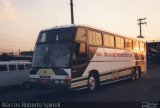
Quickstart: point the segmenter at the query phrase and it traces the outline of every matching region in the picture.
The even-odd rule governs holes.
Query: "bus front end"
[[[76,27],[65,27],[61,28],[54,28],[47,30],[45,30],[41,31],[38,37],[35,47],[33,57],[32,65],[32,69],[30,73],[30,81],[31,87],[50,88],[55,88],[64,87],[70,89],[71,87],[71,54],[73,41],[76,30]]]
[[[66,69],[62,68],[61,69],[47,68],[32,68],[31,72],[30,73],[30,81],[31,87],[47,88],[65,88],[70,89],[71,83],[71,71],[70,69]]]

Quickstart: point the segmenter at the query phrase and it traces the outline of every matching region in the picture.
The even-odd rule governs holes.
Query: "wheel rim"
[[[89,86],[90,90],[94,90],[96,85],[95,82],[95,81],[94,77],[90,77],[89,80]]]
[[[136,79],[139,79],[139,72],[140,71],[136,70]]]
[[[132,75],[132,80],[138,80],[139,78],[139,71],[138,70],[134,70],[134,71]]]

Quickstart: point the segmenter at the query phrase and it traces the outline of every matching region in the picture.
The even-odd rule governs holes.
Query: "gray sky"
[[[29,50],[33,49],[37,37],[40,30],[58,25],[70,24],[70,0],[0,0],[0,47],[0,51],[18,51],[18,49],[25,50]],[[119,34],[130,37],[136,37],[139,33],[139,28],[137,25],[137,19],[146,17],[146,20],[148,24],[143,26],[143,30],[142,32],[145,37],[145,40],[160,40],[160,29],[159,31],[160,25],[160,12],[159,14],[160,6],[160,0],[74,0],[75,24],[84,24],[100,28]]]

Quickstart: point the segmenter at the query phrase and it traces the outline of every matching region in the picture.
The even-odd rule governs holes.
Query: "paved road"
[[[26,90],[16,89],[18,88],[2,90],[0,92],[0,101],[48,101],[73,102],[144,102],[142,101],[149,102],[156,102],[160,101],[160,66],[156,66],[154,67],[148,71],[147,75],[143,77],[143,79],[135,81],[131,81],[129,80],[123,81],[116,83],[103,86],[100,89],[93,93],[89,93],[85,90],[77,91],[75,91],[70,94],[68,94],[58,93],[53,90],[42,90],[36,89],[30,90]]]

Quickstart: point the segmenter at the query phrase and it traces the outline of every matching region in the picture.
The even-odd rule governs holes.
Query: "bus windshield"
[[[40,43],[48,43],[59,42],[62,41],[60,42],[65,41],[69,41],[73,40],[74,35],[76,31],[76,28],[75,27],[71,27],[69,28],[65,28],[53,29],[40,32],[37,42],[37,44]]]
[[[63,43],[56,43],[45,45],[37,45],[35,48],[32,64],[32,67],[69,67],[69,63],[71,46],[71,42],[65,42]]]
[[[72,42],[76,31],[76,27],[70,27],[66,28],[58,28],[42,31],[41,31],[37,40],[37,42],[34,51],[33,59],[32,63],[32,67],[69,67],[69,62],[70,56],[71,46],[73,42]]]

